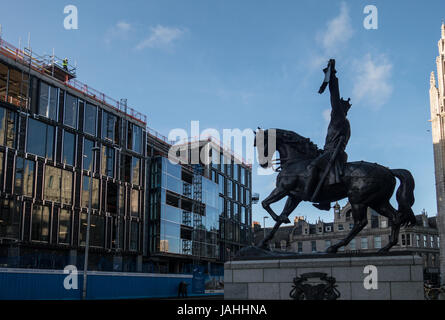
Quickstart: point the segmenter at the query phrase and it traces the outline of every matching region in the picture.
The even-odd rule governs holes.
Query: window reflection
[[[57,120],[57,108],[58,92],[58,88],[51,86],[44,82],[40,82],[40,93],[38,110],[38,114],[53,120]]]
[[[114,162],[115,152],[114,148],[106,146],[102,146],[101,164],[101,168],[102,174],[110,177],[114,177]]]
[[[12,200],[2,200],[0,203],[0,238],[17,239],[19,238],[20,216],[20,205]]]
[[[93,167],[94,160],[93,159],[93,153],[92,148],[95,146],[94,141],[84,138],[83,155],[83,169],[85,170],[92,171]]]
[[[84,132],[88,133],[95,136],[96,134],[97,114],[97,107],[91,104],[87,103],[85,105],[84,111]]]
[[[48,242],[49,240],[49,228],[50,212],[50,208],[46,206],[34,205],[32,211],[32,217],[31,222],[32,220],[31,233],[31,238],[33,241]]]
[[[17,156],[16,163],[15,172],[15,176],[14,193],[20,195],[24,195],[32,197],[33,193],[33,187],[35,167],[35,162],[30,160],[25,159]]]
[[[17,127],[17,117],[16,113],[6,109],[0,107],[0,144],[11,148],[15,148],[15,139]]]
[[[103,110],[102,123],[102,138],[111,142],[118,143],[119,139],[118,120],[116,116],[108,112],[104,111]]]
[[[81,206],[85,208],[88,208],[89,204],[89,195],[90,177],[86,176],[83,176],[82,187],[82,193],[81,197],[82,201],[81,202]],[[93,186],[92,193],[92,208],[95,209],[99,209],[99,179],[93,177],[92,182]]]
[[[66,94],[65,108],[64,111],[64,124],[77,129],[78,106],[78,100],[76,97],[69,94]]]
[[[63,140],[63,148],[62,161],[65,165],[66,164],[74,166],[75,156],[75,135],[67,131],[64,131]]]
[[[28,124],[27,141],[26,148],[27,152],[51,159],[53,159],[54,141],[54,134],[55,128],[42,122],[29,118]]]
[[[71,211],[66,209],[60,209],[59,220],[58,242],[64,244],[70,244],[71,230]]]

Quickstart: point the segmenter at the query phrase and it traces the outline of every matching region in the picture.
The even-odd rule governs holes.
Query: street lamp
[[[94,170],[92,169],[91,172],[89,183],[89,199],[87,219],[86,241],[85,250],[84,262],[83,277],[83,286],[82,299],[84,300],[86,299],[87,289],[87,280],[88,258],[89,249],[90,229],[91,223],[92,201],[92,186]],[[93,168],[93,162],[95,158],[95,152],[100,150],[100,148],[96,146],[91,149],[92,153],[92,160],[91,158],[92,168]]]
[[[263,219],[263,230],[264,234],[263,239],[265,239],[266,235],[266,230],[265,219],[270,218],[266,216],[264,216]]]

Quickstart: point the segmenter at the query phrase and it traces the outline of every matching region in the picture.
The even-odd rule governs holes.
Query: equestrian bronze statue
[[[332,110],[324,148],[321,150],[307,138],[301,136],[294,132],[280,129],[256,130],[255,135],[255,145],[258,150],[260,166],[264,168],[272,167],[273,162],[272,157],[276,150],[279,155],[279,173],[276,180],[276,187],[267,198],[262,201],[262,206],[276,222],[273,228],[262,241],[258,247],[265,249],[282,223],[290,223],[288,217],[301,201],[310,201],[318,208],[322,210],[329,210],[331,202],[347,198],[351,205],[354,224],[348,235],[344,239],[328,248],[327,253],[335,253],[340,247],[345,246],[367,225],[367,207],[371,208],[381,215],[388,218],[391,229],[390,242],[378,252],[387,252],[393,246],[397,244],[400,227],[405,225],[412,226],[417,222],[411,208],[414,202],[414,180],[410,172],[404,169],[390,169],[375,163],[363,162],[347,162],[346,146],[350,137],[350,126],[347,116],[348,111],[351,106],[350,99],[344,101],[340,96],[338,81],[335,68],[335,60],[331,59],[325,69],[325,80],[319,91],[320,95],[328,85]],[[279,216],[273,211],[270,205],[286,197],[288,197],[283,210]],[[401,181],[396,194],[396,199],[398,203],[398,211],[389,202],[394,192],[397,178]]]

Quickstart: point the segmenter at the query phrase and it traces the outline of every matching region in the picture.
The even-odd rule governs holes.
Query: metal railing
[[[0,37],[0,53],[40,73],[50,77],[54,80],[62,83],[67,86],[80,92],[99,102],[105,104],[115,110],[128,116],[133,119],[143,123],[145,128],[147,121],[146,115],[141,113],[130,107],[126,107],[118,101],[95,89],[73,78],[67,81],[61,81],[53,76],[52,68],[56,66],[60,69],[64,69],[74,77],[76,73],[76,67],[69,64],[67,65],[66,69],[63,66],[63,60],[53,55],[49,55],[41,56],[33,52],[30,48],[26,48],[23,50],[14,46]]]

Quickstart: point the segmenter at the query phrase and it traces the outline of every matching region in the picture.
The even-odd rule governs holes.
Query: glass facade
[[[56,252],[68,260],[70,250],[77,251],[78,267],[82,256],[86,238],[86,228],[90,189],[92,193],[91,236],[92,262],[95,256],[111,260],[109,267],[93,262],[92,270],[104,270],[137,271],[136,262],[126,263],[141,255],[143,265],[154,254],[180,255],[184,259],[215,262],[227,259],[225,253],[228,248],[233,254],[249,242],[251,215],[248,173],[243,165],[234,165],[233,158],[227,158],[224,162],[192,169],[171,163],[161,155],[163,146],[157,146],[148,155],[149,144],[144,124],[119,112],[95,98],[79,92],[44,75],[33,76],[25,84],[26,74],[4,64],[0,57],[0,249],[6,248],[1,239],[17,239],[21,252],[34,250],[29,242],[38,242],[40,247]],[[122,259],[117,268],[113,263],[116,256]],[[215,149],[215,158],[220,160],[224,157]],[[171,265],[164,272],[177,272]],[[95,145],[100,150],[93,155],[92,149]],[[44,266],[33,261],[32,266]],[[19,110],[17,106],[26,107]]]
[[[66,94],[65,100],[64,119],[64,124],[73,128],[77,128],[78,108],[78,98],[70,94]]]
[[[89,103],[85,103],[84,118],[84,126],[83,131],[91,135],[96,136],[97,118],[97,107]]]
[[[27,137],[27,144],[26,151],[44,158],[53,159],[54,148],[55,130],[54,126],[49,125],[35,119],[29,118],[28,124]]]
[[[39,101],[38,114],[53,120],[57,120],[57,114],[58,90],[57,88],[47,84],[45,82],[41,82],[40,87],[40,97]]]
[[[159,238],[152,239],[160,252],[164,252],[203,257],[216,259],[218,254],[217,241],[219,229],[218,184],[197,173],[187,172],[178,164],[173,164],[166,158],[158,156],[152,164],[153,174],[151,184],[152,192],[157,198],[151,197],[152,211],[151,217],[153,221],[160,220],[160,231]]]

